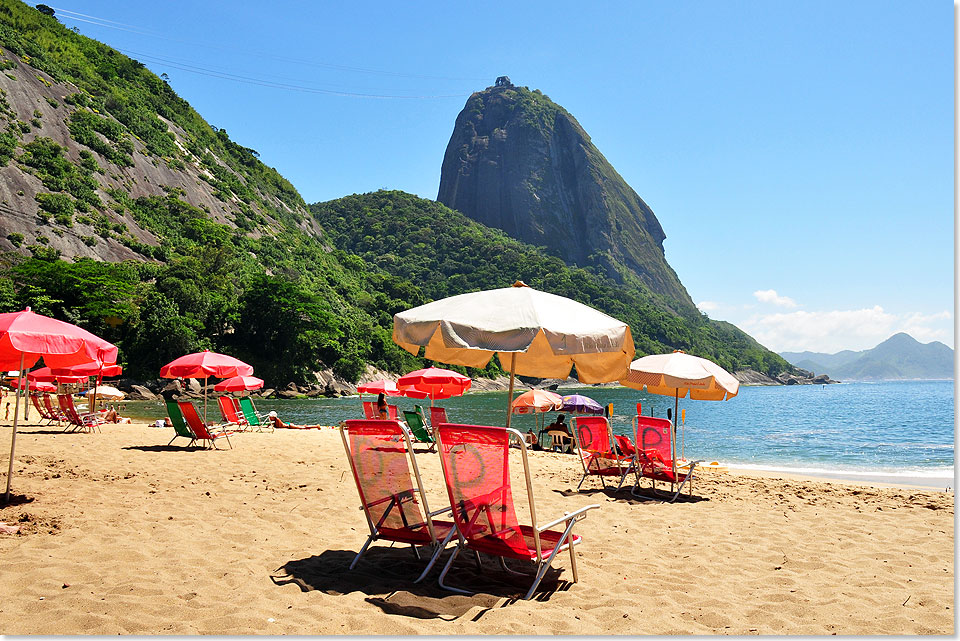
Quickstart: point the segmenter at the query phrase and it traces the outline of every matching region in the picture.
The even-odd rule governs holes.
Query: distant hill
[[[898,333],[872,349],[857,352],[846,350],[833,354],[809,352],[781,352],[781,356],[793,365],[819,374],[827,373],[833,378],[841,380],[896,380],[919,379],[952,379],[954,375],[954,350],[936,341],[924,345],[905,333]]]

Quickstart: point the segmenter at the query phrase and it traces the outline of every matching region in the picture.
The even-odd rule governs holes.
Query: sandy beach
[[[63,433],[55,426],[24,425],[18,435],[13,490],[18,500],[0,509],[0,522],[20,526],[17,534],[0,534],[0,634],[390,634],[656,634],[954,634],[954,493],[927,489],[885,487],[737,473],[707,473],[694,485],[694,500],[666,504],[603,491],[593,478],[577,493],[581,465],[574,455],[531,453],[541,522],[590,503],[600,504],[578,528],[584,542],[577,548],[580,582],[573,585],[568,558],[562,554],[532,601],[518,600],[529,581],[511,582],[495,563],[486,560],[482,576],[467,562],[455,564],[450,583],[479,591],[473,596],[454,595],[437,587],[438,569],[419,585],[412,582],[423,566],[406,547],[376,543],[353,572],[347,567],[366,539],[367,530],[337,429],[241,433],[232,437],[233,450],[210,451],[167,444],[174,431],[137,423],[104,426],[100,434]],[[443,506],[445,497],[437,454],[417,454],[432,510]],[[0,421],[1,478],[5,483],[11,421]]]

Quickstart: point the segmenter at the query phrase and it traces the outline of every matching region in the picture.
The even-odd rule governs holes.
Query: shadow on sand
[[[425,619],[454,620],[469,614],[476,621],[488,610],[508,605],[523,596],[533,580],[533,564],[529,564],[522,575],[511,575],[504,571],[496,560],[483,555],[482,569],[478,570],[472,554],[462,552],[445,578],[448,585],[472,591],[474,595],[463,595],[445,590],[438,585],[438,576],[454,547],[448,547],[428,576],[419,583],[414,583],[430,558],[421,550],[422,560],[417,560],[409,547],[384,547],[371,547],[353,570],[348,569],[357,552],[345,550],[327,550],[318,555],[287,562],[269,578],[277,585],[295,584],[304,592],[317,590],[334,596],[358,591],[368,596],[365,600],[389,614]],[[550,568],[532,599],[546,602],[554,592],[568,590],[573,583],[559,579],[562,572],[570,573],[569,568]],[[521,562],[510,560],[507,564],[515,571],[521,570]]]
[[[631,493],[631,486],[626,486],[617,491],[614,486],[609,486],[605,489],[597,488],[584,488],[579,491],[563,490],[552,490],[561,495],[567,497],[582,495],[586,496],[603,495],[610,499],[631,504],[642,504],[666,502],[672,497],[673,493],[667,492],[663,488],[669,488],[669,484],[661,483],[656,493],[648,484],[638,489],[636,496]],[[686,488],[672,503],[676,504],[685,503],[696,503],[710,500],[709,498],[686,494]]]

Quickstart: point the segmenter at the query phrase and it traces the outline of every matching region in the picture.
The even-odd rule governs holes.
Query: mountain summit
[[[539,91],[513,85],[507,77],[498,77],[496,85],[471,95],[458,117],[442,163],[438,201],[489,227],[497,228],[518,239],[542,247],[571,265],[601,267],[609,277],[622,282],[626,272],[631,272],[652,290],[670,300],[678,310],[693,310],[694,304],[672,268],[666,262],[663,249],[664,231],[651,209],[606,160],[574,117]]]

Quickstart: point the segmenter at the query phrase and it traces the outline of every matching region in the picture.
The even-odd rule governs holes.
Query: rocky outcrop
[[[679,307],[693,311],[694,304],[672,268],[666,262],[663,249],[664,232],[654,213],[599,152],[575,118],[543,94],[499,79],[497,85],[471,95],[457,119],[443,159],[438,201],[486,225],[503,230],[510,236],[543,247],[569,264],[600,266],[612,278],[621,281],[625,269],[640,277],[654,292],[662,294]]]
[[[783,373],[779,374],[776,379],[751,369],[735,371],[733,374],[741,384],[758,386],[769,385],[795,385],[818,384],[831,384],[841,382],[832,379],[826,374],[818,375],[802,370],[797,370],[795,374]]]

